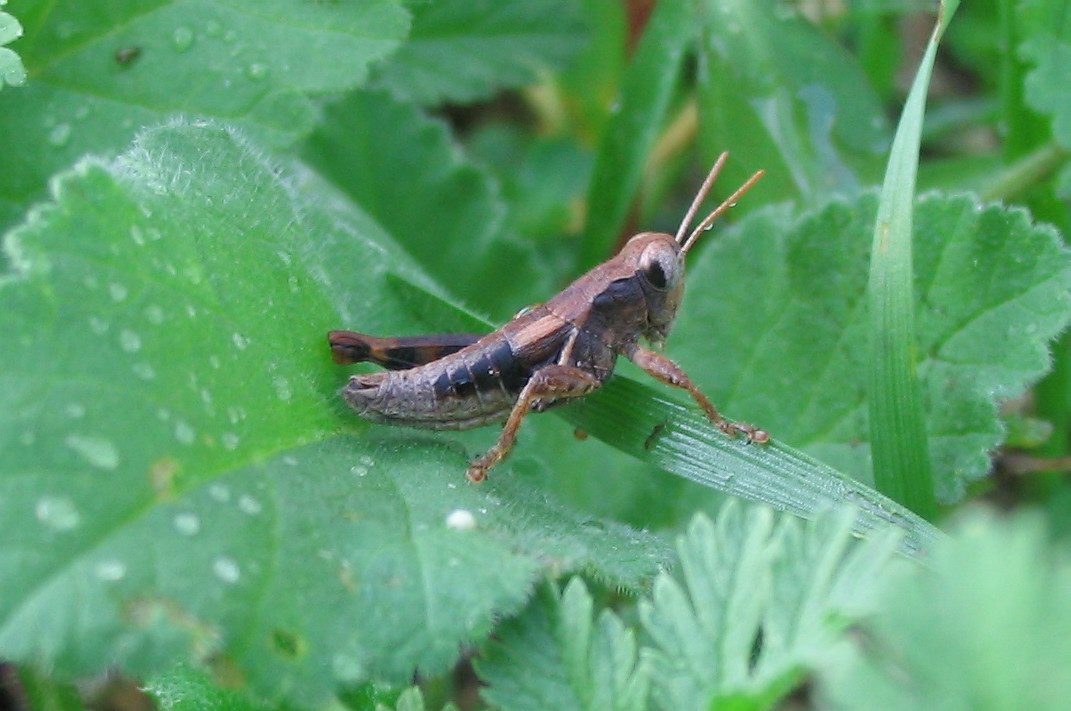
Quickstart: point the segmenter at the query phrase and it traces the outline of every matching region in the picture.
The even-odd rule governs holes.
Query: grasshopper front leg
[[[507,456],[515,443],[518,430],[523,419],[539,400],[556,400],[581,397],[588,394],[599,387],[602,383],[592,374],[574,366],[559,364],[552,364],[539,369],[532,376],[521,392],[509,416],[496,444],[483,455],[472,462],[467,471],[468,479],[475,483],[482,481],[486,476],[488,470]]]
[[[625,355],[640,368],[659,381],[688,391],[713,424],[729,437],[734,437],[739,433],[745,435],[748,441],[761,444],[768,442],[770,438],[766,431],[747,424],[731,422],[722,416],[707,396],[696,386],[682,369],[671,360],[660,354],[632,343],[625,350]]]

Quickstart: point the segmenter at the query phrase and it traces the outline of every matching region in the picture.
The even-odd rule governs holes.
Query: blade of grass
[[[691,12],[692,4],[687,2],[662,2],[657,5],[624,76],[617,113],[610,121],[600,145],[588,197],[588,221],[581,253],[581,268],[587,268],[607,258],[612,251],[642,177],[645,164],[661,128],[677,82],[684,53],[695,33],[695,23]]]
[[[928,450],[925,420],[916,366],[911,233],[915,188],[926,95],[940,38],[958,4],[958,0],[950,0],[941,4],[938,20],[904,107],[894,140],[881,194],[874,235],[868,293],[871,349],[868,403],[875,483],[878,490],[929,520],[937,513]]]
[[[858,535],[891,523],[905,530],[904,550],[917,556],[931,549],[941,534],[930,524],[901,505],[832,468],[780,442],[773,441],[765,445],[748,444],[743,438],[729,439],[718,431],[695,409],[662,397],[657,390],[618,374],[597,393],[558,411],[561,416],[591,435],[628,454],[650,462],[668,471],[731,495],[743,497],[811,520],[821,512],[847,501],[859,509],[853,528]]]

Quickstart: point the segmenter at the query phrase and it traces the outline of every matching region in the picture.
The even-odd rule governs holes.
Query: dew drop
[[[458,509],[449,513],[446,518],[446,526],[451,529],[458,530],[471,530],[476,528],[476,519],[471,511],[464,509]]]
[[[238,435],[232,432],[226,432],[221,435],[221,441],[224,448],[229,451],[233,451],[237,449],[240,439]]]
[[[184,26],[180,26],[173,31],[172,38],[173,44],[176,50],[180,52],[185,52],[192,46],[194,39],[194,32],[189,28]]]
[[[70,435],[65,440],[65,444],[93,466],[101,469],[114,470],[119,465],[119,453],[115,445],[109,440],[97,437],[78,435]]]
[[[80,515],[72,501],[66,497],[43,497],[37,501],[35,508],[35,514],[38,520],[48,527],[56,531],[65,531],[75,528],[80,522]]]
[[[133,373],[140,379],[146,381],[150,381],[154,379],[156,375],[155,370],[149,363],[140,362],[133,365],[132,368]]]
[[[97,335],[102,335],[107,332],[109,326],[107,322],[96,316],[91,316],[89,319],[89,325],[92,332]]]
[[[144,246],[145,242],[145,237],[139,225],[132,225],[130,229],[130,236],[134,243],[139,246]]]
[[[121,302],[127,298],[128,292],[127,288],[123,285],[118,283],[111,283],[109,286],[109,292],[114,302]]]
[[[67,416],[73,419],[80,419],[85,415],[86,411],[85,406],[79,403],[72,402],[65,405],[64,410]]]
[[[369,455],[365,454],[358,457],[358,461],[363,465],[367,467],[373,467],[375,464],[375,460]]]
[[[249,65],[246,71],[247,76],[251,79],[256,80],[260,80],[267,76],[269,70],[268,66],[262,63],[256,62]]]
[[[370,471],[366,467],[359,465],[354,465],[350,470],[351,473],[359,477],[363,477],[367,475]]]
[[[291,400],[292,396],[292,391],[289,383],[283,376],[278,376],[273,379],[273,384],[275,388],[277,396],[282,401],[287,402]]]
[[[366,671],[364,666],[357,657],[341,653],[336,653],[332,658],[331,664],[333,673],[338,681],[347,682],[359,682],[365,677]]]
[[[53,127],[48,136],[48,140],[53,146],[60,147],[66,146],[70,139],[71,133],[71,126],[67,123],[61,123]]]
[[[157,305],[150,305],[145,308],[145,316],[150,322],[156,325],[162,324],[164,320],[164,314],[162,308]]]
[[[224,582],[230,584],[236,583],[240,577],[240,569],[236,561],[229,557],[221,556],[214,561],[213,566],[213,570],[217,576]]]
[[[220,369],[221,365],[221,361],[219,357],[215,355],[211,355],[208,359],[209,365],[214,369]]]
[[[220,484],[212,484],[209,488],[209,495],[218,502],[226,503],[230,500],[231,494],[227,486]]]
[[[191,536],[195,535],[200,531],[201,525],[200,519],[196,514],[188,512],[175,514],[173,521],[176,530],[181,534],[187,536]]]
[[[248,347],[249,343],[249,339],[245,336],[237,332],[232,334],[232,340],[235,346],[240,350],[244,350]]]
[[[282,457],[282,461],[289,466],[298,466],[299,462],[298,458],[292,455],[285,455]]]
[[[254,498],[248,495],[241,495],[238,501],[239,508],[246,514],[253,515],[260,513],[262,509],[262,504]]]
[[[180,442],[188,445],[193,443],[195,438],[195,431],[187,422],[180,420],[175,423],[175,437]]]
[[[123,350],[128,353],[134,353],[140,350],[142,345],[140,336],[136,333],[128,329],[124,329],[120,331],[119,339],[120,345]]]
[[[112,559],[99,562],[94,569],[96,577],[101,580],[113,582],[122,579],[126,573],[126,568],[125,564],[117,560]]]

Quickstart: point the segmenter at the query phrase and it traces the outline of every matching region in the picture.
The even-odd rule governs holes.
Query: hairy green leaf
[[[747,163],[730,162],[725,171],[727,185],[742,182],[757,166],[767,169],[767,176],[754,192],[775,199],[801,198],[806,204],[815,204],[832,191],[853,193],[878,175],[889,140],[887,123],[879,100],[856,59],[820,31],[793,6],[774,0],[710,0],[703,2],[702,37],[700,44],[700,141],[707,156],[738,147],[746,150]]]
[[[650,681],[647,665],[639,659],[634,635],[612,611],[604,610],[593,619],[593,600],[579,578],[570,581],[561,596],[553,585],[547,585],[526,611],[497,630],[495,641],[489,643],[476,664],[480,677],[490,685],[482,691],[482,696],[495,707],[508,711],[541,711],[545,709],[568,711],[641,711],[646,708]]]
[[[31,78],[24,91],[0,93],[0,136],[18,148],[0,172],[0,225],[9,225],[32,202],[43,198],[47,178],[85,154],[121,150],[140,128],[177,113],[205,115],[229,121],[276,145],[286,144],[312,128],[318,112],[309,94],[350,88],[364,82],[370,64],[390,54],[408,32],[408,15],[397,0],[364,0],[358,3],[297,3],[287,0],[60,0],[46,4],[19,0],[11,3],[25,23],[26,35],[18,44]]]
[[[372,330],[421,326],[407,299],[434,286],[371,220],[355,208],[300,192],[257,152],[226,130],[203,124],[178,124],[144,133],[132,149],[113,161],[87,160],[54,184],[54,202],[36,210],[6,243],[15,270],[0,282],[0,326],[12,336],[0,356],[0,574],[0,656],[48,665],[64,676],[97,672],[113,664],[145,677],[181,659],[211,660],[217,674],[240,681],[265,698],[322,699],[340,682],[409,679],[414,669],[439,672],[456,660],[460,644],[486,635],[495,616],[520,607],[540,566],[585,571],[620,584],[633,584],[654,571],[665,553],[652,536],[563,510],[506,467],[484,487],[470,487],[463,477],[468,455],[454,438],[370,427],[346,413],[334,391],[345,376],[329,360],[323,333],[360,318]]]
[[[1017,20],[1022,26],[1022,42],[1017,51],[1023,60],[1033,65],[1024,82],[1025,98],[1032,108],[1051,117],[1053,136],[1066,148],[1071,148],[1071,16],[1065,3],[1048,0],[1019,0]]]
[[[876,197],[868,194],[851,203],[838,201],[794,219],[787,207],[751,215],[692,259],[687,296],[667,350],[729,416],[762,426],[772,435],[864,481],[870,481],[866,388],[866,326],[865,303],[868,249],[876,212]],[[970,198],[932,195],[917,202],[914,219],[914,260],[918,366],[926,409],[931,461],[938,498],[949,503],[961,497],[965,483],[988,472],[988,453],[1002,441],[1002,427],[996,410],[999,400],[1016,396],[1048,367],[1047,342],[1065,326],[1071,304],[1071,263],[1053,229],[1032,224],[1023,210],[979,203]]]
[[[861,623],[855,650],[830,659],[821,676],[823,707],[841,709],[884,709],[896,711],[923,707],[949,709],[997,709],[1026,708],[1046,711],[1064,708],[1071,693],[1071,658],[1066,641],[1071,635],[1071,570],[1065,549],[1054,547],[1039,514],[1026,514],[1002,521],[989,512],[973,511],[957,523],[951,537],[936,549],[930,569],[917,569],[899,579],[882,593],[880,605],[871,619]]]
[[[552,284],[534,269],[530,247],[511,239],[504,229],[505,208],[496,183],[487,172],[466,161],[443,123],[427,117],[416,107],[398,102],[383,93],[356,92],[328,107],[324,124],[308,139],[302,152],[308,161],[380,223],[439,283],[475,308],[494,315],[497,320],[506,319],[524,305],[545,297]],[[512,268],[504,271],[502,264],[510,264]]]
[[[18,54],[12,50],[3,46],[21,37],[23,33],[22,26],[15,17],[5,12],[0,11],[0,90],[6,84],[12,86],[19,86],[25,83],[26,77],[26,71]],[[7,0],[0,0],[0,8],[6,4]]]
[[[410,38],[391,59],[377,70],[376,83],[401,99],[425,105],[483,99],[502,89],[519,87],[533,82],[541,72],[560,67],[580,49],[585,40],[583,17],[577,4],[569,0],[544,0],[536,4],[523,0],[441,0],[412,5],[413,20]]]
[[[679,542],[680,576],[661,574],[655,581],[652,600],[640,604],[640,617],[655,646],[644,650],[652,665],[655,702],[662,709],[737,708],[768,708],[802,681],[805,673],[823,659],[848,624],[873,609],[878,583],[893,554],[899,534],[889,529],[852,548],[851,530],[854,513],[849,509],[825,514],[802,530],[798,520],[785,516],[776,523],[769,509],[760,506],[746,511],[733,504],[722,509],[716,525],[700,514]]]

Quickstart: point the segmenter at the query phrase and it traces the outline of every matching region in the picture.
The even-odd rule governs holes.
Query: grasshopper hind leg
[[[327,333],[334,361],[339,364],[352,364],[362,362],[371,362],[390,370],[405,370],[433,362],[475,343],[482,337],[478,334],[438,334],[425,336],[382,338],[350,331],[338,330]]]

